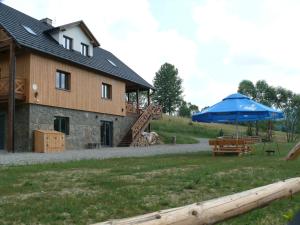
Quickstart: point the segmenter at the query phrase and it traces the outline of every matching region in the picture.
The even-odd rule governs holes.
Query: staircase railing
[[[145,129],[149,123],[152,119],[157,119],[161,118],[162,114],[162,110],[161,106],[157,106],[157,105],[152,104],[148,106],[140,116],[132,127],[131,129],[132,133],[132,141],[131,145],[134,146],[138,146],[140,141],[142,141],[141,136],[142,133]]]

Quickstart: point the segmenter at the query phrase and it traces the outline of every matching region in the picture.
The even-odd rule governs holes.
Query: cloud
[[[235,57],[242,55],[250,55],[252,59],[257,58],[261,61],[265,60],[281,66],[300,68],[299,60],[300,54],[300,31],[297,27],[300,20],[300,2],[291,0],[286,1],[268,0],[262,0],[261,9],[261,14],[257,14],[256,19],[248,20],[242,19],[240,13],[242,10],[235,12],[231,11],[236,1],[214,0],[210,0],[203,5],[196,7],[194,11],[194,18],[198,25],[198,39],[202,42],[224,41],[229,47],[228,58]]]
[[[242,76],[247,74],[247,79],[264,79],[276,86],[281,85],[294,91],[299,92],[295,84],[300,82],[300,78],[289,73],[292,69],[296,74],[300,74],[300,66],[299,62],[300,54],[300,31],[297,27],[300,20],[300,2],[293,0],[282,1],[278,0],[261,0],[251,12],[252,16],[245,17],[243,13],[247,7],[237,3],[240,1],[233,0],[229,1],[225,0],[210,0],[194,8],[193,16],[198,26],[197,31],[198,41],[202,44],[223,43],[227,50],[223,62],[224,65],[232,65]]]

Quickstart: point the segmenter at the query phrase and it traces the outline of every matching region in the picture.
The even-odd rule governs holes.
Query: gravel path
[[[7,153],[1,150],[0,157],[0,165],[19,165],[34,164],[54,162],[62,162],[79,160],[88,159],[105,159],[110,158],[133,157],[140,157],[167,154],[190,153],[195,152],[206,151],[210,151],[210,148],[208,144],[208,139],[199,139],[200,142],[196,144],[188,144],[166,145],[158,145],[147,147],[122,147],[107,148],[95,149],[73,150],[68,150],[64,152],[58,153]]]

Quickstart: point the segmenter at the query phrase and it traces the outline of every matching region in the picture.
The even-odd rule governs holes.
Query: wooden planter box
[[[65,150],[65,137],[64,133],[59,132],[50,130],[35,130],[34,133],[34,152],[44,153],[47,152],[61,152]]]

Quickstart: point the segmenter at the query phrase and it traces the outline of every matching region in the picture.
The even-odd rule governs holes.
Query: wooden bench
[[[213,147],[212,148],[213,156],[216,156],[218,154],[228,154],[226,153],[241,155],[241,154],[249,152],[251,150],[248,145],[247,145],[245,140],[241,139],[229,139],[225,138],[227,139],[217,139],[209,140],[209,145]]]
[[[262,141],[261,137],[257,136],[245,136],[240,138],[245,140],[247,144],[253,144],[262,142]]]

